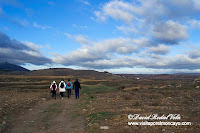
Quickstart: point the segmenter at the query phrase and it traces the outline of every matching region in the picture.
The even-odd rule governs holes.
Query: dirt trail
[[[46,101],[46,100],[37,104],[34,108],[29,110],[23,115],[19,116],[14,127],[11,128],[9,132],[12,133],[64,133],[68,132],[73,133],[83,133],[85,132],[84,128],[83,119],[80,117],[75,118],[77,119],[72,119],[70,115],[71,115],[72,109],[75,103],[79,101],[74,98],[69,98],[69,99],[65,97],[64,99],[57,98],[56,100],[54,99]]]

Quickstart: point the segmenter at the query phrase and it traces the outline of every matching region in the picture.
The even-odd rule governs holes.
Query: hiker
[[[63,99],[64,93],[66,90],[65,91],[66,86],[65,82],[62,80],[59,84],[59,90],[61,98]]]
[[[68,82],[66,84],[66,88],[68,95],[68,99],[71,95],[71,90],[73,89],[73,85],[70,81],[70,79],[68,79]]]
[[[75,82],[74,81],[74,86],[73,87],[75,90],[75,96],[77,100],[79,97],[79,89],[81,89],[80,83],[79,82],[77,78]]]
[[[52,99],[54,96],[56,100],[56,95],[57,85],[55,81],[53,81],[50,87],[52,95]]]

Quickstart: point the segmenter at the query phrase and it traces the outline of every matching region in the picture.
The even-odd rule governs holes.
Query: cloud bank
[[[22,64],[29,63],[37,65],[41,65],[53,62],[51,60],[41,54],[38,46],[32,43],[28,42],[24,42],[24,43],[11,38],[5,34],[1,32],[0,33],[0,62],[7,62],[15,64]]]
[[[177,54],[172,52],[176,47],[181,45],[190,38],[190,30],[195,27],[195,28],[199,28],[199,20],[193,19],[199,17],[199,2],[196,0],[169,0],[165,1],[153,0],[139,0],[131,2],[120,0],[112,0],[99,6],[99,9],[94,11],[94,15],[99,22],[117,22],[116,30],[123,33],[123,37],[104,39],[100,41],[95,41],[89,40],[87,36],[81,35],[77,35],[65,34],[66,37],[72,39],[78,43],[82,44],[82,47],[66,55],[61,55],[57,54],[53,59],[54,62],[65,65],[72,65],[95,69],[107,69],[130,68],[141,68],[175,70],[173,71],[182,70],[199,70],[200,64],[200,58],[198,52],[187,49]]]

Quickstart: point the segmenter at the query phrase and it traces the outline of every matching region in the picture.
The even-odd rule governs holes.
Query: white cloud
[[[80,2],[86,5],[90,5],[90,3],[86,0],[80,0]]]
[[[35,51],[33,51],[23,50],[23,52],[31,56],[38,57],[43,57],[43,55],[42,54]]]
[[[75,37],[76,42],[78,42],[82,44],[87,44],[91,42],[82,35],[79,35]]]
[[[82,43],[83,41],[81,40],[84,40],[84,44],[82,47],[66,55],[56,55],[53,59],[55,62],[67,65],[77,65],[77,62],[82,66],[84,62],[98,61],[99,60],[109,59],[117,55],[125,55],[129,54],[136,53],[138,52],[138,48],[137,45],[132,43],[130,39],[124,38],[109,39],[98,42],[93,42],[89,40],[87,40],[88,42],[87,44],[84,37],[83,39],[82,36],[78,35],[79,36],[74,36],[65,33],[65,34],[68,38],[72,38],[76,41],[80,43]],[[76,38],[80,38],[81,39],[78,39]]]
[[[200,73],[200,69],[191,70],[185,69],[161,69],[145,68],[128,68],[124,67],[126,68],[114,69],[106,69],[104,70],[104,69],[101,71],[106,71],[105,70],[110,72],[112,73],[119,74],[123,74],[121,73],[126,74],[167,74],[182,73]]]
[[[116,20],[121,20],[125,22],[129,22],[129,23],[136,19],[141,17],[145,20],[146,24],[152,23],[165,19],[169,19],[167,20],[174,19],[180,19],[185,18],[189,16],[193,16],[193,17],[197,14],[199,14],[200,7],[200,3],[199,0],[165,0],[167,1],[161,0],[138,0],[130,2],[127,2],[118,0],[114,0],[104,4],[99,11],[95,11],[95,14],[98,19],[102,20],[106,20],[107,17],[110,17]]]
[[[98,42],[94,42],[89,40],[85,38],[84,37],[83,35],[79,35],[77,36],[71,36],[75,39],[74,40],[82,44],[89,44],[88,45],[88,46],[86,45],[85,49],[86,48],[90,50],[88,51],[95,51],[95,53],[102,53],[111,52],[115,52],[119,54],[129,54],[133,52],[137,52],[138,49],[137,44],[132,43],[132,40],[128,38],[120,38],[108,39]],[[68,35],[67,35],[68,37],[70,36]]]
[[[158,44],[160,45],[152,47],[149,48],[149,52],[151,52],[155,54],[157,54],[164,55],[169,53],[170,49],[170,47],[162,44]]]
[[[136,29],[134,28],[136,27],[130,26],[132,27],[128,26],[116,26],[117,29],[121,31],[125,34],[132,33],[137,33],[140,32]]]
[[[189,20],[189,23],[192,28],[196,28],[200,29],[200,20],[196,20],[192,19],[194,20]]]
[[[84,65],[92,68],[102,69],[102,68],[106,69],[113,68],[130,67],[135,67],[135,66],[139,67],[145,64],[151,63],[152,62],[143,58],[134,57],[124,56],[122,57],[111,59],[107,59],[99,60],[84,62]]]
[[[139,0],[140,4],[141,5],[135,5],[135,12],[136,14],[141,16],[142,17],[147,21],[148,21],[148,23],[153,21],[157,21],[156,20],[164,15],[166,15],[167,11],[167,7],[164,5],[163,5],[162,1],[156,0]],[[156,11],[155,9],[156,7]]]
[[[141,68],[145,68],[164,69],[185,69],[192,70],[199,69],[200,65],[200,58],[192,59],[185,55],[177,55],[172,58],[168,57],[166,57],[155,59],[154,60],[150,59],[135,57],[128,57],[126,56],[118,58],[113,59],[95,60],[96,61],[83,62],[84,65],[88,67],[95,68],[100,68],[98,69],[105,68],[105,69],[112,68],[121,68],[125,67],[132,68],[130,67]]]
[[[184,55],[180,54],[178,55],[177,55],[172,58],[168,58],[164,61],[165,63],[163,67],[165,68],[168,67],[166,68],[181,69],[199,69],[200,65],[200,58],[191,58],[187,55]]]
[[[198,0],[168,0],[167,3],[171,5],[176,6],[179,8],[185,9],[196,10],[200,10],[200,1]]]
[[[188,36],[187,31],[187,27],[176,22],[172,21],[166,21],[168,22],[163,22],[158,24],[154,26],[153,31],[153,36],[157,39],[165,43],[173,43],[173,44],[177,43],[182,40],[186,39]]]
[[[94,13],[98,20],[103,21],[107,20],[106,19],[106,16],[105,16],[99,11],[95,11]]]
[[[28,41],[25,41],[21,43],[23,43],[23,44],[35,51],[38,51],[39,50],[39,46],[33,43]]]
[[[114,39],[108,39],[98,42],[93,42],[89,45],[85,44],[80,48],[68,54],[64,55],[56,55],[53,57],[53,61],[60,64],[65,65],[70,65],[84,67],[94,69],[104,69],[125,68],[123,67],[129,68],[133,67],[138,68],[164,69],[183,69],[194,70],[200,67],[200,58],[193,58],[188,55],[184,55],[182,54],[171,57],[167,57],[166,54],[168,54],[170,50],[170,47],[163,44],[158,44],[160,45],[154,46],[144,45],[143,43],[149,40],[144,38],[139,39],[121,38],[116,38]],[[139,53],[140,49],[146,49],[147,55]],[[65,35],[74,39],[76,38],[69,34]]]
[[[88,29],[88,26],[84,25],[80,25],[72,24],[73,27],[77,29]]]
[[[103,6],[101,10],[102,11],[95,11],[95,13],[96,17],[100,20],[106,20],[107,17],[110,17],[116,20],[120,20],[124,22],[129,23],[134,19],[135,19],[135,17],[133,13],[134,9],[134,8],[130,3],[121,1],[112,1],[110,2],[109,2],[104,5]]]
[[[200,49],[200,48],[198,49],[199,48],[195,49],[194,49],[188,52],[189,53],[189,57],[193,59],[196,58],[200,58],[200,51],[199,53]]]
[[[200,10],[200,1],[198,0],[192,0],[194,4],[194,7],[196,10]]]
[[[47,44],[45,45],[42,44],[38,45],[28,41],[22,41],[22,43],[34,51],[39,51],[41,49],[46,49],[51,50],[52,49],[49,44],[48,46]]]
[[[44,26],[38,24],[35,22],[34,21],[33,25],[35,28],[44,29],[42,30],[49,29],[52,27],[46,25],[42,25]]]
[[[185,18],[189,16],[195,16],[195,14],[198,14],[199,4],[199,1],[197,0],[159,0],[139,0],[141,4],[139,5],[141,6],[136,6],[137,10],[136,9],[136,13],[144,18],[148,23],[151,22],[155,22],[159,20],[168,19],[180,19]],[[155,9],[156,6],[156,11]]]
[[[115,52],[119,54],[130,54],[134,52],[137,52],[137,46],[133,44],[131,44],[130,40],[126,38],[117,38],[115,39],[108,39],[100,42],[96,42],[95,45],[95,47],[94,48],[99,51],[104,52]]]
[[[15,18],[11,20],[15,25],[22,27],[26,27],[30,24],[29,23],[26,19]]]
[[[87,39],[87,36],[79,35],[73,35],[66,33],[64,33],[65,36],[76,41],[77,42],[81,44],[91,44],[92,42],[91,41]]]
[[[142,37],[143,38],[135,39],[130,39],[130,42],[138,45],[138,47],[146,47],[150,45],[150,40],[148,38]]]

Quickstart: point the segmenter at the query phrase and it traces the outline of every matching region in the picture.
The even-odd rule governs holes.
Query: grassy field
[[[69,119],[72,123],[77,119],[81,118],[83,120],[84,132],[95,133],[102,132],[117,133],[148,132],[146,133],[159,132],[186,132],[184,133],[193,132],[200,132],[200,89],[196,86],[200,86],[199,82],[193,82],[194,79],[181,79],[173,80],[167,79],[163,80],[158,78],[149,80],[143,79],[139,80],[119,78],[108,79],[80,79],[82,87],[80,91],[80,99],[72,103],[73,99],[70,100],[70,104],[71,110]],[[7,129],[14,127],[16,123],[17,118],[41,103],[51,100],[49,86],[51,81],[56,80],[57,84],[63,78],[66,82],[69,77],[73,82],[75,77],[57,76],[0,76],[0,87],[1,95],[0,99],[1,103],[0,105],[1,131],[4,132],[8,131]],[[139,114],[142,116],[153,114],[163,115],[174,114],[181,114],[181,122],[192,122],[192,125],[188,126],[128,126],[128,114]],[[44,124],[45,131],[49,130],[50,126],[48,115],[59,115],[62,119],[63,108],[59,103],[50,104],[44,109],[44,113],[39,113],[39,121]],[[99,129],[103,126],[106,126],[110,129]],[[66,99],[66,104],[68,99]],[[72,97],[74,97],[73,93]]]

